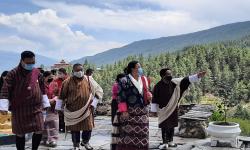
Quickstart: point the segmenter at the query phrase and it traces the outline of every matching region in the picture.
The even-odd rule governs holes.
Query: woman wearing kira
[[[118,108],[117,117],[115,117],[114,121],[119,123],[118,131],[120,132],[117,138],[117,145],[116,150],[148,150],[149,140],[149,125],[148,110],[147,106],[150,102],[152,98],[152,94],[149,91],[149,83],[147,79],[143,74],[143,69],[138,61],[131,61],[127,67],[127,75],[120,80],[117,100],[118,104]]]

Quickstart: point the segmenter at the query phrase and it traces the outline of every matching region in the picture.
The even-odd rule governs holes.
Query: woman
[[[54,147],[58,146],[57,145],[58,136],[59,126],[59,118],[58,114],[55,110],[55,105],[57,97],[55,95],[57,91],[57,89],[53,88],[55,87],[51,85],[52,80],[53,82],[53,77],[51,72],[49,71],[45,71],[43,75],[44,76],[44,80],[46,89],[46,93],[50,101],[51,107],[46,111],[45,118],[45,132],[46,142],[47,146]]]
[[[119,90],[117,99],[118,101],[118,115],[117,119],[119,123],[118,132],[119,130],[119,135],[117,139],[118,144],[116,148],[118,150],[148,150],[149,136],[149,130],[148,132],[149,127],[148,112],[147,106],[151,100],[152,96],[148,89],[148,81],[146,77],[142,75],[143,71],[138,61],[131,61],[127,67],[127,75],[121,79],[119,86]]]
[[[53,81],[52,86],[53,84],[55,91],[57,88],[56,96],[59,96],[61,91],[63,81],[67,79],[68,77],[68,76],[67,72],[65,68],[60,68],[57,73],[57,78]],[[60,111],[58,112],[59,116],[59,132],[64,133],[65,133],[65,127],[64,118],[64,114]]]
[[[1,89],[3,85],[3,83],[8,73],[8,71],[4,71],[1,75],[0,82],[0,92],[1,90]]]
[[[117,136],[119,136],[119,133],[115,132],[116,128],[117,130],[117,125],[119,124],[115,123],[114,124],[114,119],[116,115],[118,108],[118,104],[117,100],[118,94],[118,85],[120,81],[121,78],[125,77],[125,74],[122,73],[117,75],[116,80],[112,87],[112,96],[111,111],[111,120],[113,128],[112,137],[111,150],[115,150],[116,148],[117,143],[116,140]]]

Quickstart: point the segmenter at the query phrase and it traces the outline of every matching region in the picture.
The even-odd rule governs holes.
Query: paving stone
[[[96,150],[110,150],[111,132],[112,127],[111,124],[110,117],[104,116],[97,116],[95,119],[95,128],[92,133],[92,137],[91,138],[90,143],[94,148]],[[174,138],[174,142],[178,144],[178,147],[174,148],[169,148],[169,150],[235,150],[237,149],[231,148],[220,148],[210,147],[210,138],[205,139],[183,138],[176,136]],[[158,119],[156,118],[150,118],[150,126],[149,130],[150,136],[149,141],[150,139],[149,148],[151,150],[157,150],[161,142],[161,131],[158,127]],[[69,132],[65,140],[65,134],[60,133],[58,142],[58,146],[55,148],[49,148],[45,146],[41,145],[39,146],[39,150],[68,150],[72,149],[71,135]],[[16,150],[15,146],[13,143],[12,145],[0,146],[0,150]],[[27,150],[31,150],[31,140],[29,140],[26,144],[26,148]]]

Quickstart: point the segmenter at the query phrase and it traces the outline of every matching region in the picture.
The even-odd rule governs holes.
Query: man
[[[88,76],[92,76],[94,72],[94,70],[90,68],[87,69],[85,74]]]
[[[97,100],[93,100],[94,95],[98,95],[99,99],[101,99],[103,95],[103,90],[95,80],[91,77],[84,76],[83,70],[83,66],[80,64],[74,64],[73,67],[72,76],[67,79],[63,82],[62,89],[58,101],[57,99],[56,108],[57,110],[63,107],[64,111],[64,115],[66,130],[71,132],[74,149],[79,149],[80,145],[84,147],[88,150],[94,149],[89,145],[89,141],[91,136],[91,132],[94,126],[93,110],[93,106],[96,106]],[[82,131],[82,140],[81,145],[80,142],[80,131]]]
[[[153,98],[151,106],[151,111],[154,112],[158,112],[158,116],[159,118],[158,122],[159,124],[159,128],[161,128],[162,132],[162,134],[163,144],[159,146],[159,149],[165,149],[169,147],[176,147],[177,145],[173,143],[174,129],[174,128],[178,126],[178,103],[182,96],[184,96],[186,91],[191,83],[196,82],[206,74],[206,72],[200,72],[194,75],[185,77],[186,78],[176,78],[172,79],[172,73],[170,69],[169,68],[165,68],[160,71],[160,75],[162,79],[155,86],[153,92]]]
[[[21,53],[21,60],[18,66],[12,70],[8,73],[0,94],[0,112],[7,112],[10,105],[11,106],[12,122],[12,131],[16,136],[16,146],[17,150],[25,150],[25,134],[29,133],[34,132],[32,138],[32,150],[37,150],[41,140],[42,136],[42,132],[44,128],[44,123],[42,111],[45,108],[49,107],[50,105],[47,95],[45,93],[45,88],[44,83],[39,70],[34,68],[35,62],[35,54],[30,51],[25,51]]]
[[[57,77],[51,84],[52,88],[56,91],[55,94],[55,96],[59,96],[61,91],[63,81],[68,78],[68,76],[65,68],[61,68],[58,70],[58,74]],[[65,130],[64,117],[63,113],[59,111],[59,132],[63,132],[64,134]]]
[[[87,69],[85,74],[89,81],[89,77],[93,78],[94,70],[90,68]],[[98,101],[98,103],[102,103],[101,99],[102,101],[102,99],[99,98],[98,95],[95,95],[94,97],[94,101]],[[97,102],[95,107],[94,105],[94,108],[98,107],[97,106]],[[101,88],[100,85],[99,87]],[[94,113],[94,115],[95,115],[95,114]]]

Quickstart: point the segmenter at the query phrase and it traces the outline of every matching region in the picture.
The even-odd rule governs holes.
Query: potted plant
[[[221,98],[222,99],[222,103],[221,103],[217,106],[217,110],[214,111],[212,117],[212,119],[213,121],[209,123],[207,130],[208,134],[211,135],[211,146],[217,146],[219,142],[230,142],[232,147],[237,147],[237,137],[241,132],[241,130],[238,123],[232,122],[228,122],[227,119],[227,114],[229,103],[230,102],[226,99],[227,97],[228,99],[228,94],[225,94],[225,96],[226,98]]]
[[[218,108],[217,110],[213,112],[212,119],[213,121],[209,123],[209,125],[207,129],[209,135],[213,136],[214,137],[222,138],[222,137],[226,138],[237,137],[240,133],[241,131],[239,127],[239,124],[234,122],[229,122],[227,121],[228,101],[224,100],[223,101],[223,102],[216,107]]]

